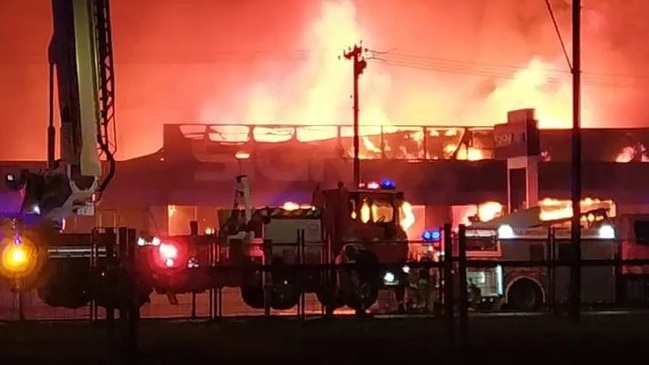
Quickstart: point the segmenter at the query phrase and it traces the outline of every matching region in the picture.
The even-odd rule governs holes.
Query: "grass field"
[[[274,364],[382,364],[411,362],[446,363],[448,359],[448,337],[443,320],[426,318],[390,319],[359,319],[347,318],[331,320],[318,319],[303,321],[278,318],[229,319],[220,323],[173,321],[141,321],[139,334],[140,354],[137,364],[191,364],[195,363],[226,364],[262,362]],[[470,318],[468,344],[463,350],[454,352],[456,358],[461,357],[461,363],[489,362],[527,364],[569,364],[598,363],[606,357],[607,361],[645,358],[644,353],[649,351],[649,315],[635,315],[585,316],[579,325],[571,324],[565,318],[535,317]],[[110,340],[104,328],[86,323],[46,322],[40,323],[5,323],[0,328],[0,364],[91,364],[118,363],[109,359]]]

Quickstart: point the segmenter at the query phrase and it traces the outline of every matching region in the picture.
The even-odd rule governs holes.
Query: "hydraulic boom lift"
[[[19,175],[7,174],[6,183],[11,190],[23,190],[23,202],[19,214],[0,217],[0,232],[4,234],[0,244],[0,274],[15,280],[12,285],[25,291],[35,285],[39,295],[48,305],[77,308],[86,304],[92,291],[110,288],[100,270],[98,260],[91,264],[92,260],[107,256],[107,250],[93,252],[90,244],[97,241],[91,233],[71,234],[60,232],[62,220],[74,214],[93,215],[96,195],[104,192],[115,172],[114,115],[114,74],[109,0],[52,0],[53,34],[49,47],[49,120],[47,144],[48,167],[39,171],[22,170]],[[56,86],[60,124],[60,159],[55,161],[55,109],[54,96]],[[107,171],[102,171],[102,156],[106,159]]]
[[[114,74],[109,0],[52,0],[53,22],[53,35],[49,48],[50,78],[50,113],[48,131],[48,165],[46,169],[36,172],[22,170],[19,176],[6,175],[6,184],[14,190],[24,189],[24,199],[21,209],[23,213],[40,215],[47,220],[58,221],[72,214],[93,215],[96,194],[104,191],[115,173],[114,84]],[[55,80],[58,97],[60,124],[60,160],[55,160],[54,98]],[[103,175],[101,159],[103,154],[107,162],[107,171]]]

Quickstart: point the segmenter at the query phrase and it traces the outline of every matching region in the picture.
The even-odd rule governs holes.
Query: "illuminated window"
[[[179,206],[168,206],[168,235],[186,235],[190,234],[190,229],[189,222],[197,219],[197,206]]]
[[[373,222],[377,223],[392,222],[394,219],[394,208],[390,202],[382,201],[374,201],[371,206],[372,220]]]
[[[350,199],[349,202],[349,210],[351,215],[351,219],[354,220],[358,219],[357,218],[357,214],[356,203],[354,199]]]
[[[367,201],[364,201],[361,207],[360,212],[360,216],[361,220],[363,223],[367,223],[370,221],[371,217],[371,209]]]

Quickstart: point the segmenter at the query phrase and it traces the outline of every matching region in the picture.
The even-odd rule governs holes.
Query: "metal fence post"
[[[18,313],[19,321],[24,321],[26,320],[24,304],[24,295],[23,280],[21,279],[16,279],[15,282],[16,293],[17,299]]]
[[[222,288],[221,283],[217,281],[220,285],[217,285],[214,301],[215,305],[215,314],[219,321],[222,317],[223,311],[223,303]],[[214,265],[218,265],[222,262],[221,251],[221,242],[215,239],[213,240],[214,250],[214,255],[213,257],[214,261]],[[230,271],[227,272],[221,271],[222,275],[231,275]]]
[[[139,274],[136,265],[136,260],[135,253],[137,242],[137,233],[135,229],[128,229],[127,234],[127,243],[128,273],[128,295],[129,299],[127,303],[128,307],[128,334],[129,356],[132,360],[137,356],[138,348],[138,335],[140,314],[139,301]]]
[[[118,244],[118,236],[113,228],[107,228],[101,238],[101,243],[106,247],[106,259],[105,270],[107,291],[106,302],[106,329],[109,341],[108,348],[109,363],[114,363],[114,354],[117,343],[115,335],[115,308],[116,304],[119,300],[118,284],[116,278],[118,268],[116,264],[117,258],[116,259],[115,249]]]
[[[136,279],[135,256],[136,234],[135,230],[124,227],[120,227],[118,231],[119,239],[119,253],[120,265],[119,288],[120,301],[119,302],[121,349],[123,357],[126,361],[131,361],[135,358],[137,350],[137,330],[139,315],[139,308],[138,304]]]
[[[458,264],[459,292],[459,341],[460,349],[467,345],[468,325],[468,298],[467,275],[467,264],[466,241],[466,229],[465,225],[460,225],[458,232],[458,253],[459,257]]]
[[[305,280],[307,276],[304,275],[305,265],[305,229],[297,230],[297,243],[298,263],[297,270],[298,290],[300,290],[299,296],[298,309],[298,315],[301,320],[305,320],[306,313],[305,304]]]
[[[622,255],[621,248],[622,246],[620,242],[616,242],[616,249],[614,255],[614,260],[615,284],[615,301],[616,305],[624,304],[622,305],[628,304],[627,287],[621,279],[623,274],[622,269],[621,260],[622,262]]]
[[[115,248],[117,245],[117,236],[114,228],[107,228],[102,238],[102,242],[105,246],[106,250],[106,272],[105,272],[107,283],[108,291],[106,307],[106,325],[110,335],[112,337],[114,331],[115,309],[116,298],[115,297],[116,292],[115,271],[115,263],[116,259],[115,254]]]
[[[444,315],[447,325],[447,334],[449,349],[453,354],[453,351],[455,342],[454,305],[454,292],[453,287],[454,283],[453,276],[453,243],[452,228],[451,224],[446,223],[444,226],[444,234],[443,238],[444,250],[444,273],[443,277],[444,293]]]
[[[117,230],[117,243],[119,266],[116,274],[117,292],[118,299],[117,306],[119,317],[117,323],[117,328],[115,342],[118,348],[120,357],[123,360],[128,358],[128,330],[128,306],[129,295],[128,284],[128,274],[127,241],[127,227],[119,227]]]
[[[264,240],[263,243],[262,270],[262,285],[263,289],[264,309],[264,315],[268,317],[271,313],[272,282],[269,277],[271,275],[270,270],[270,260],[268,259],[272,257],[272,240]]]
[[[548,293],[547,300],[548,308],[551,314],[557,315],[559,313],[556,309],[556,297],[555,299],[556,285],[555,275],[556,269],[556,248],[555,235],[554,228],[549,227],[548,232],[547,254],[548,272]]]
[[[98,244],[101,238],[101,234],[96,227],[91,232],[90,252],[89,263],[90,268],[92,272],[96,273],[98,268]],[[90,299],[89,306],[89,314],[90,322],[93,323],[97,320],[97,307],[96,302],[94,294]]]
[[[198,223],[195,219],[190,222],[190,229],[191,237],[190,237],[192,249],[193,250],[196,244],[196,236],[198,236]],[[197,303],[196,291],[191,291],[191,308],[190,319],[197,319]]]

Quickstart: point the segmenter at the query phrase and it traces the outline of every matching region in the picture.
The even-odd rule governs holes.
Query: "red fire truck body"
[[[401,223],[405,201],[401,192],[378,186],[371,188],[347,189],[343,187],[315,192],[313,205],[286,204],[282,207],[268,207],[257,209],[236,209],[220,211],[221,229],[217,235],[164,237],[159,239],[144,241],[141,248],[150,269],[149,279],[159,293],[179,293],[223,287],[240,287],[243,300],[252,308],[262,308],[268,304],[274,309],[287,309],[297,305],[301,292],[315,292],[322,304],[337,307],[345,305],[368,308],[376,301],[379,289],[387,287],[398,291],[406,284],[398,267],[376,272],[378,264],[371,268],[357,270],[369,289],[359,294],[358,286],[344,270],[328,271],[315,266],[321,264],[349,262],[344,253],[351,246],[370,264],[402,263],[408,259],[408,242]],[[264,295],[264,284],[270,284],[270,298]],[[308,269],[298,268],[299,263],[307,265]],[[262,264],[270,268],[264,274]]]
[[[568,265],[572,258],[570,227],[563,222],[547,222],[541,226],[517,228],[505,222],[516,220],[504,217],[498,220],[498,228],[486,229],[489,224],[478,224],[476,229],[469,227],[467,234],[467,258],[480,260],[491,259],[501,261],[504,265],[486,269],[470,269],[468,274],[469,286],[474,285],[482,292],[481,301],[491,303],[504,303],[510,308],[522,310],[535,310],[550,302],[557,303],[566,302],[569,294],[570,272]],[[623,215],[612,218],[596,218],[593,211],[583,215],[592,217],[584,220],[588,227],[582,228],[581,254],[582,260],[644,260],[649,259],[649,244],[644,237],[645,231],[649,233],[649,217],[645,215]],[[581,301],[586,305],[629,305],[648,302],[649,293],[647,289],[649,266],[616,265],[612,261],[611,265],[582,267]],[[562,264],[554,269],[544,267],[507,267],[506,261],[544,261],[552,258]]]

